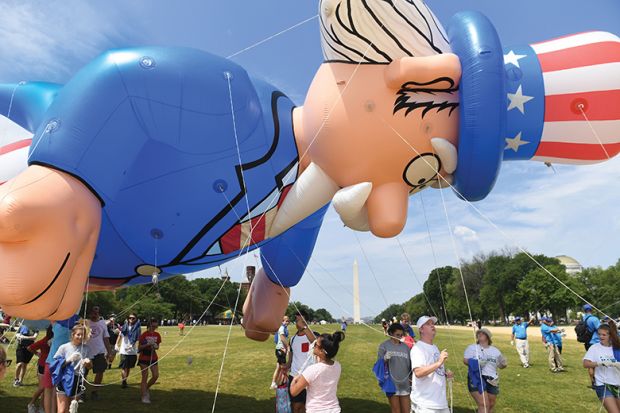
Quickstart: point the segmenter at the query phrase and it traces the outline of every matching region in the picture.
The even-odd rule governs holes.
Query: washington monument
[[[357,260],[354,260],[353,267],[353,319],[354,323],[360,323],[361,321],[360,311],[359,288],[359,282],[358,265]]]

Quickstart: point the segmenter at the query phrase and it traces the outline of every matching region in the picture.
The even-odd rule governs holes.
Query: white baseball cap
[[[435,323],[437,323],[438,319],[436,317],[422,316],[417,320],[417,321],[416,325],[418,329],[420,328],[429,321],[431,320]]]

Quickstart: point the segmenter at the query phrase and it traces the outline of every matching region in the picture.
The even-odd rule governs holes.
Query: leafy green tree
[[[461,264],[462,278],[458,269],[455,270],[455,275],[447,289],[448,293],[447,302],[448,316],[454,321],[465,322],[470,319],[469,309],[467,303],[468,298],[473,318],[487,319],[488,313],[483,312],[480,300],[480,292],[483,284],[483,280],[486,270],[486,256],[482,255],[477,255],[469,262],[464,262]],[[463,287],[463,281],[465,285],[467,296]]]
[[[239,283],[227,281],[222,287],[223,280],[219,278],[201,278],[192,280],[191,284],[197,288],[200,299],[199,306],[200,310],[193,312],[198,315],[205,311],[208,305],[213,301],[207,313],[208,318],[227,310],[234,308],[236,298],[238,293]],[[242,317],[242,307],[246,297],[247,293],[243,288],[240,293],[239,300],[237,306],[237,316]],[[218,295],[220,288],[221,290]]]
[[[490,312],[499,314],[499,319],[503,322],[507,322],[507,317],[514,308],[517,301],[514,297],[519,283],[526,275],[519,266],[520,260],[515,261],[508,255],[491,255],[486,262],[486,270],[483,279],[483,286],[480,292],[480,298],[482,306],[487,314]]]
[[[435,309],[431,308],[426,298],[423,293],[419,293],[407,301],[403,304],[405,312],[409,313],[411,317],[411,321],[414,323],[420,315],[431,315],[439,317],[439,308]]]
[[[620,290],[620,259],[616,264],[605,269],[598,267],[585,269],[576,277],[585,290],[585,297],[588,301],[593,303],[603,312],[613,317],[620,314],[620,297],[617,295]]]
[[[297,312],[298,314],[298,309],[304,311],[308,314],[308,318],[306,320],[308,323],[316,320],[315,311],[308,306],[298,301],[293,302],[289,304],[285,313],[294,324],[296,317]]]
[[[405,308],[403,304],[392,304],[386,309],[374,318],[375,323],[380,323],[383,318],[389,320],[396,316],[399,320],[401,313],[405,312]]]
[[[332,316],[327,310],[323,308],[320,308],[315,311],[314,315],[317,321],[325,320],[326,322],[331,323],[335,322],[335,320]]]
[[[519,285],[519,289],[528,307],[536,311],[545,312],[550,312],[554,318],[558,319],[565,316],[567,309],[575,306],[579,303],[577,297],[542,269],[536,268],[528,273]],[[567,275],[564,265],[558,264],[552,265],[546,265],[545,268],[563,282],[578,293],[583,290],[577,279]]]
[[[450,266],[446,266],[434,269],[433,269],[424,283],[423,288],[424,292],[428,298],[429,304],[435,311],[440,320],[444,321],[444,301],[448,301],[446,288],[452,283],[455,278],[457,269]],[[430,308],[428,313],[431,313]]]
[[[95,305],[100,307],[100,313],[102,317],[107,317],[113,313],[117,313],[122,308],[122,304],[118,301],[114,292],[110,291],[100,291],[98,292],[92,292],[88,294],[88,301],[84,300],[82,307],[79,314],[84,316],[84,304],[88,307],[87,311]],[[85,315],[88,317],[88,314]]]

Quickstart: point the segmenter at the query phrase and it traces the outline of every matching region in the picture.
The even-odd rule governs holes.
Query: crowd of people
[[[382,320],[386,340],[379,345],[373,372],[381,389],[385,395],[392,413],[450,413],[447,388],[452,386],[453,373],[446,368],[447,350],[440,350],[434,343],[437,332],[435,317],[421,316],[416,324],[420,336],[416,341],[409,314],[405,313],[398,319]],[[336,393],[341,370],[340,364],[333,359],[344,336],[343,332],[321,335],[309,329],[302,311],[295,318],[296,333],[290,336],[288,330],[289,318],[285,317],[275,337],[277,362],[273,377],[272,388],[276,389],[277,413],[319,412],[338,413],[340,409]],[[608,319],[601,320],[594,316],[590,305],[585,305],[582,323],[586,332],[584,337],[580,336],[579,325],[576,329],[578,340],[583,342],[587,352],[583,358],[583,366],[589,370],[593,388],[603,407],[610,413],[620,413],[620,340],[615,322]],[[476,323],[476,342],[465,349],[462,360],[467,368],[467,389],[476,404],[478,413],[493,413],[500,392],[499,371],[508,366],[507,359],[493,343],[492,331]],[[543,315],[540,319],[541,339],[547,352],[548,367],[551,373],[565,372],[562,357],[564,330],[556,326],[552,318]],[[533,318],[526,321],[520,317],[515,317],[511,335],[511,346],[515,347],[523,368],[530,368],[530,350],[527,331],[537,321]]]
[[[148,320],[146,331],[142,331],[140,320],[135,313],[130,313],[122,325],[117,323],[115,315],[102,319],[99,306],[92,306],[88,319],[82,320],[77,316],[50,324],[41,338],[25,324],[20,325],[15,335],[15,375],[12,386],[22,386],[27,367],[35,354],[37,358],[38,386],[27,406],[28,413],[68,413],[72,405],[86,400],[97,401],[104,374],[119,353],[120,387],[127,388],[131,370],[138,366],[141,372],[140,399],[143,403],[151,403],[150,389],[159,379],[158,350],[163,338],[158,332],[159,320]],[[453,373],[446,368],[447,350],[440,350],[434,343],[437,334],[435,317],[421,316],[416,322],[419,338],[415,335],[409,314],[403,313],[399,319],[395,318],[384,324],[384,332],[387,337],[379,346],[373,371],[380,388],[384,393],[392,413],[449,413],[448,388],[452,386]],[[289,333],[289,318],[285,316],[274,338],[276,362],[271,387],[276,390],[277,413],[339,413],[340,409],[337,393],[342,367],[335,358],[346,333],[320,334],[309,327],[307,314],[301,309],[294,317],[295,333]],[[582,322],[576,327],[577,339],[584,344],[583,366],[588,371],[592,388],[604,408],[611,413],[620,413],[620,339],[615,321],[595,316],[590,305],[585,305]],[[467,368],[467,389],[476,404],[479,413],[493,413],[500,392],[499,371],[508,365],[506,358],[493,343],[493,333],[487,328],[476,326],[476,343],[465,348],[462,361]],[[543,316],[539,318],[542,343],[547,351],[548,367],[553,374],[565,371],[562,356],[564,330],[556,326],[553,319]],[[511,345],[515,347],[522,367],[531,367],[528,331],[537,321],[533,318],[527,321],[515,316],[511,334]],[[0,380],[4,377],[12,362],[7,356],[4,347],[0,346]],[[86,388],[91,388],[90,397],[86,394]]]
[[[106,319],[102,318],[99,306],[92,306],[86,320],[76,315],[66,320],[53,322],[46,328],[44,337],[37,341],[39,334],[22,322],[15,335],[15,357],[16,365],[13,386],[18,387],[22,386],[27,367],[33,357],[37,356],[38,386],[27,406],[28,413],[66,413],[75,411],[77,407],[72,407],[89,399],[95,403],[99,398],[98,389],[102,386],[104,374],[112,367],[117,353],[120,354],[119,368],[120,372],[119,382],[121,388],[127,388],[131,370],[138,365],[141,371],[140,392],[140,400],[147,404],[151,403],[150,389],[157,381],[159,377],[157,350],[162,341],[161,335],[156,331],[160,322],[155,319],[149,320],[146,331],[142,332],[140,321],[135,313],[130,313],[122,325],[117,323],[114,313]],[[8,359],[4,347],[0,345],[0,380],[4,377],[13,360]],[[86,392],[87,387],[91,389],[89,398]]]

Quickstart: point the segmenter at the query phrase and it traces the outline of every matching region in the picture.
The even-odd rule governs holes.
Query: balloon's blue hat
[[[448,29],[449,40],[453,52],[459,57],[462,73],[459,89],[460,113],[458,163],[454,176],[454,186],[459,196],[470,201],[482,200],[493,188],[503,160],[535,160],[548,163],[586,164],[604,161],[620,152],[620,139],[611,132],[603,142],[590,131],[589,120],[620,120],[619,115],[608,108],[616,106],[620,71],[612,68],[620,62],[620,38],[614,34],[600,31],[575,34],[530,45],[503,48],[493,24],[479,12],[463,12],[453,16]]]

